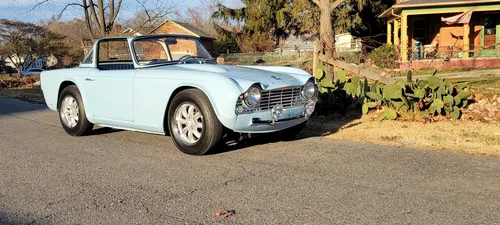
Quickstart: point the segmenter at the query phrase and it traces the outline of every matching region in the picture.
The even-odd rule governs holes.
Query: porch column
[[[400,45],[399,32],[399,22],[396,18],[394,21],[394,41],[393,43],[396,47]]]
[[[463,57],[461,58],[466,59],[470,58],[469,57],[470,43],[470,24],[468,23],[464,24],[463,25],[463,30],[464,28],[463,35]]]
[[[392,26],[390,22],[387,22],[387,44],[392,44]]]
[[[403,13],[402,12],[401,21],[401,52],[402,60],[403,62],[408,61],[408,18],[407,14]]]
[[[500,18],[496,26],[496,39],[497,49],[500,56]]]

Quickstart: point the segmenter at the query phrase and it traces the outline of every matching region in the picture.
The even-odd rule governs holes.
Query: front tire
[[[218,119],[208,98],[200,89],[188,89],[178,93],[171,102],[168,113],[169,125],[169,131],[177,147],[184,153],[192,155],[202,155],[213,149],[220,141],[223,135],[224,128]]]
[[[65,131],[69,134],[73,136],[82,136],[89,133],[93,128],[93,124],[89,122],[86,116],[85,112],[82,98],[80,93],[78,89],[75,85],[71,85],[65,88],[64,88],[59,97],[58,107],[59,113],[59,117],[62,125]]]

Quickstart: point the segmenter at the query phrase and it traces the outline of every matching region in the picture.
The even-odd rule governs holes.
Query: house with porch
[[[400,69],[436,68],[469,68],[500,67],[500,0],[396,0],[396,4],[378,16],[387,19],[387,43],[394,45],[400,56]]]

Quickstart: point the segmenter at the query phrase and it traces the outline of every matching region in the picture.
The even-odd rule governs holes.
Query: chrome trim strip
[[[272,124],[277,123],[290,121],[305,118],[305,116],[304,115],[300,115],[300,116],[289,118],[279,120],[272,122],[274,121],[268,120],[262,120],[259,118],[253,118],[252,121],[253,124]]]

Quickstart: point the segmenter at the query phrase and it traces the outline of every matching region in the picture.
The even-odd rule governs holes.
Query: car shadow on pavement
[[[0,96],[0,116],[1,116],[5,114],[9,115],[20,113],[25,113],[43,110],[45,110],[48,108],[44,105],[40,104],[35,104],[28,102],[16,99],[13,99],[5,97]]]
[[[0,213],[0,224],[3,225],[15,225],[30,224],[34,224],[36,223],[32,223],[37,221],[34,221],[31,223],[28,221],[23,221],[25,222],[18,221],[19,217],[16,215],[14,215],[10,216],[5,213],[1,212]]]
[[[247,136],[249,135],[232,133],[222,142],[220,146],[208,153],[208,155],[215,155],[243,149],[254,146],[280,142],[288,142],[317,137],[323,137],[335,133],[341,129],[349,128],[360,125],[360,122],[352,123],[355,120],[360,119],[362,115],[360,111],[354,111],[341,115],[337,114],[329,116],[315,116],[308,120],[306,127],[299,133],[293,136],[289,136],[283,132],[279,132],[267,134],[256,134],[249,137]]]
[[[125,131],[125,130],[111,128],[105,127],[94,127],[94,129],[86,136],[94,136],[108,134],[120,132]]]

